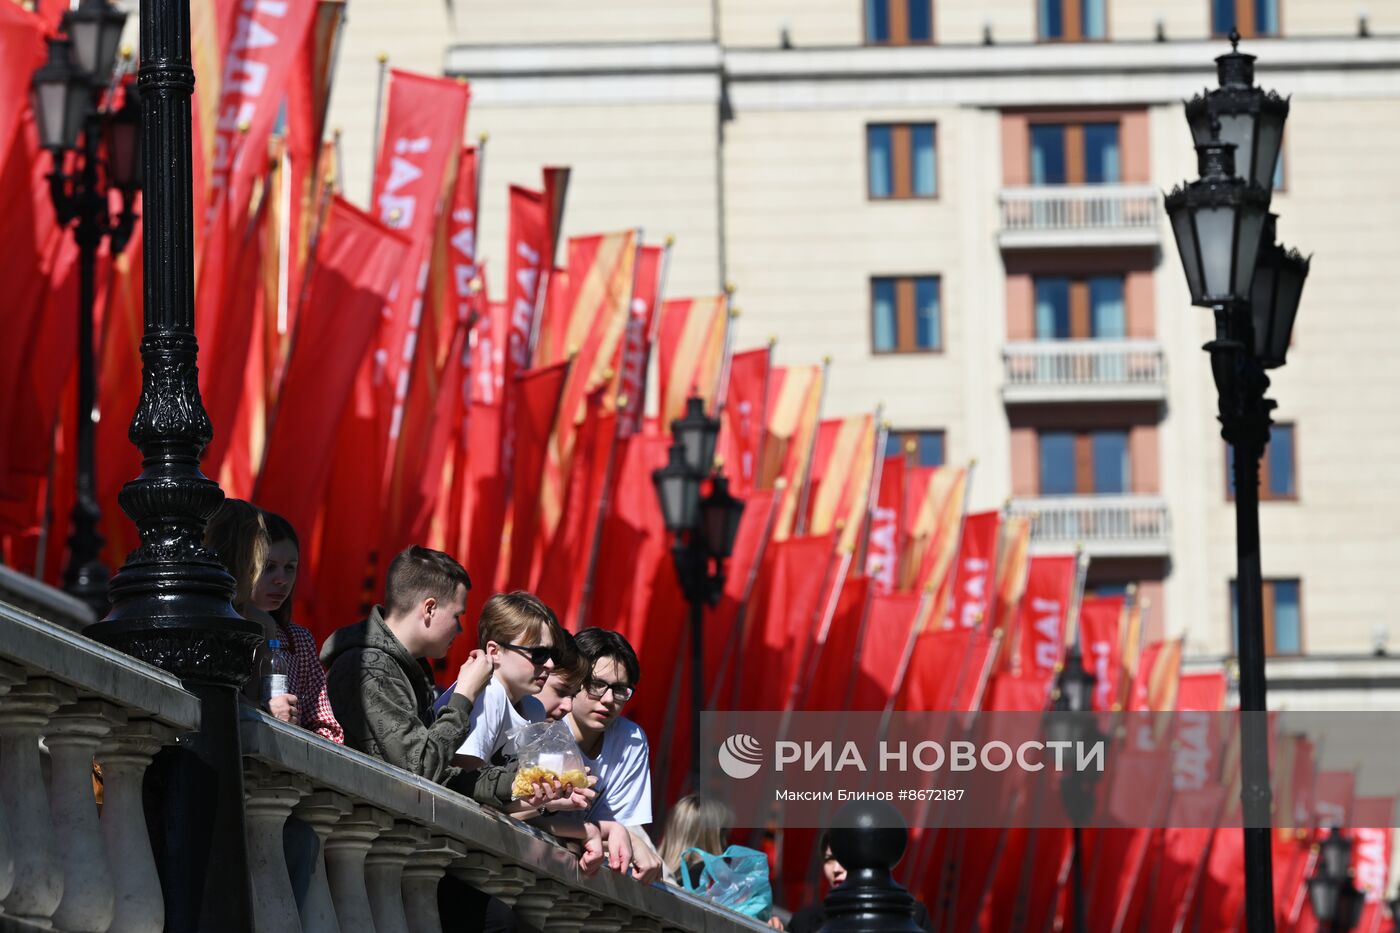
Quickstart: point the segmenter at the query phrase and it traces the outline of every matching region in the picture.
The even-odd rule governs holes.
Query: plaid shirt
[[[298,697],[300,725],[337,744],[344,744],[344,733],[334,714],[328,697],[326,674],[320,662],[314,637],[305,627],[288,622],[291,664],[289,683],[290,691]]]

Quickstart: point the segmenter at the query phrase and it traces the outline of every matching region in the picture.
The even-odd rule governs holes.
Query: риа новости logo
[[[741,733],[732,735],[724,741],[717,754],[719,765],[726,775],[734,779],[745,779],[751,777],[760,770],[762,762],[762,746],[753,736]]]

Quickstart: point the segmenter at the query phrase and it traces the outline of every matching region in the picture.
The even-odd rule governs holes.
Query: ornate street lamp
[[[1243,825],[1247,928],[1264,933],[1274,930],[1268,740],[1265,718],[1255,714],[1267,711],[1259,535],[1259,468],[1269,436],[1274,402],[1264,397],[1270,383],[1264,370],[1283,365],[1309,261],[1274,243],[1273,216],[1268,214],[1272,177],[1288,109],[1287,101],[1253,86],[1253,57],[1237,52],[1238,35],[1231,33],[1232,52],[1217,59],[1221,87],[1187,103],[1186,111],[1198,154],[1200,179],[1175,189],[1165,200],[1193,303],[1214,311],[1217,337],[1203,348],[1210,354],[1223,438],[1232,446],[1236,511],[1239,691],[1241,716]]]
[[[1051,711],[1045,724],[1049,741],[1090,744],[1102,738],[1092,713],[1092,699],[1096,678],[1083,664],[1077,635],[1069,647],[1055,683]],[[1083,874],[1082,824],[1092,818],[1095,804],[1095,789],[1099,774],[1096,769],[1062,773],[1060,789],[1065,812],[1073,820],[1072,830],[1071,895],[1074,933],[1083,933],[1086,929],[1086,913]]]
[[[130,92],[123,108],[114,112],[116,52],[126,15],[101,0],[84,0],[80,6],[64,14],[62,25],[67,37],[49,37],[48,60],[32,77],[32,100],[43,146],[50,151],[54,165],[49,177],[50,194],[60,225],[74,224],[74,238],[79,248],[78,367],[76,486],[64,580],[65,589],[91,607],[98,619],[106,614],[108,573],[99,556],[104,542],[98,528],[102,515],[96,498],[94,424],[96,403],[93,328],[96,256],[105,237],[114,255],[123,251],[133,231],[136,217],[134,209],[139,183],[139,110]],[[116,218],[111,217],[109,191],[120,191],[122,209]]]
[[[238,691],[251,675],[254,651],[262,636],[261,626],[243,619],[231,606],[235,583],[215,555],[203,547],[204,529],[225,498],[217,483],[200,474],[199,459],[213,432],[198,390],[194,295],[194,218],[191,110],[194,76],[191,60],[190,0],[144,0],[140,3],[139,140],[144,159],[160,169],[147,174],[143,191],[144,294],[141,397],[128,434],[143,456],[141,474],[123,487],[118,502],[139,530],[140,543],[110,582],[111,612],[85,632],[94,639],[172,673],[200,700],[200,728],[163,750],[147,773],[164,899],[165,929],[242,932],[254,928],[246,837]],[[119,185],[141,161],[111,154],[105,170]],[[86,153],[97,153],[95,133],[87,132]],[[89,159],[85,172],[97,172],[96,159]],[[113,138],[132,135],[118,128]]]
[[[1351,867],[1352,843],[1339,828],[1333,828],[1320,845],[1316,869],[1307,882],[1308,895],[1314,915],[1322,928],[1333,933],[1344,933],[1353,929],[1359,924],[1364,905],[1364,894],[1355,884]]]
[[[729,493],[727,479],[720,473],[711,474],[720,421],[706,415],[701,397],[688,398],[685,416],[672,422],[673,442],[666,465],[652,473],[665,527],[675,538],[672,554],[681,588],[688,602],[691,634],[692,714],[691,786],[699,790],[700,718],[704,704],[703,673],[703,606],[717,604],[724,588],[724,561],[732,554],[744,503]],[[701,482],[710,477],[710,492],[701,499]]]
[[[1203,145],[1212,139],[1212,122],[1219,121],[1221,141],[1234,144],[1243,181],[1271,190],[1282,139],[1283,129],[1289,110],[1289,101],[1272,91],[1266,91],[1254,86],[1254,64],[1256,56],[1238,52],[1239,32],[1231,31],[1232,51],[1216,58],[1219,87],[1196,96],[1185,104],[1186,116],[1197,145]]]

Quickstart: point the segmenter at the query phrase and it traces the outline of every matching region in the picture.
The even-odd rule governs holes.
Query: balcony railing
[[[1043,547],[1070,547],[1082,543],[1089,556],[1112,557],[1163,557],[1170,553],[1170,526],[1167,505],[1161,497],[1141,494],[1119,495],[1051,496],[1012,499],[1011,513],[1031,515],[1031,545]]]
[[[1092,185],[1051,185],[1005,188],[1000,192],[1001,219],[1000,242],[1003,248],[1126,246],[1150,246],[1158,244],[1160,233],[1160,193],[1153,187],[1145,185],[1096,184]]]
[[[1003,352],[1005,371],[1004,399],[1009,403],[1076,401],[1159,400],[1165,398],[1165,360],[1162,346],[1157,340],[1046,340],[1007,343]]]
[[[252,884],[253,928],[263,933],[323,930],[435,933],[458,927],[463,918],[438,915],[437,883],[450,874],[512,906],[518,915],[547,933],[764,930],[767,926],[678,890],[644,885],[608,869],[583,877],[576,857],[550,837],[442,787],[245,707],[241,727],[245,772],[247,851]],[[158,751],[199,726],[200,702],[174,676],[0,601],[0,931],[145,931],[165,928],[165,900],[143,808],[143,775]],[[318,834],[322,850],[299,912],[284,854],[283,826],[293,814]],[[99,817],[93,789],[93,764],[101,767],[103,799]]]

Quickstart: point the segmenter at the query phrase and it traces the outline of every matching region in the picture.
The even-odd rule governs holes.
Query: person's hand
[[[275,696],[268,701],[268,711],[277,719],[293,725],[299,724],[298,700],[296,695],[288,693]]]
[[[584,823],[585,838],[583,845],[583,853],[579,861],[579,867],[582,874],[586,877],[590,877],[596,874],[603,864],[605,856],[603,840],[599,827],[592,823]]]
[[[551,782],[536,782],[531,784],[532,792],[528,797],[520,798],[531,808],[538,809],[558,800],[561,792],[561,785],[556,781]]]
[[[777,930],[784,930],[785,928],[781,920],[778,917],[774,916],[768,920],[768,926]]]
[[[489,682],[499,663],[498,656],[493,656],[480,649],[474,649],[460,668],[456,683],[455,692],[474,702]]]
[[[619,823],[611,822],[604,827],[600,827],[605,835],[609,868],[620,873],[627,871],[632,862],[633,854],[631,837],[626,828]]]
[[[594,788],[597,783],[597,777],[589,773],[587,786],[581,787],[575,787],[571,784],[555,785],[558,790],[555,800],[546,805],[550,812],[561,812],[581,810],[586,810],[591,807],[597,796],[597,792]]]
[[[643,884],[650,884],[657,880],[662,874],[662,864],[660,858],[646,840],[637,839],[632,846],[632,864],[631,873],[634,878]]]

